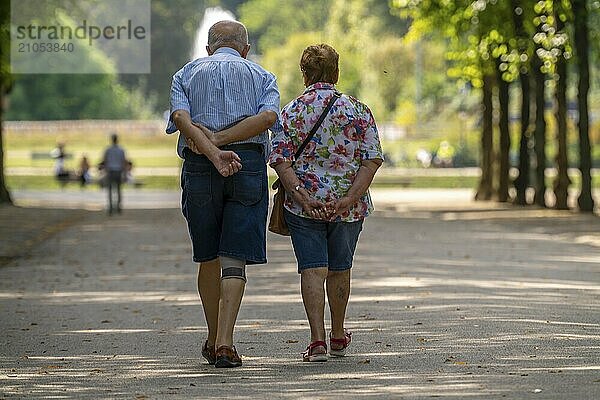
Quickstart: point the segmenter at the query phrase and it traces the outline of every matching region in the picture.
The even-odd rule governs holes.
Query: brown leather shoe
[[[208,340],[206,340],[203,346],[201,354],[207,360],[208,364],[213,365],[215,364],[216,360],[214,345],[213,345],[209,347],[208,344]]]
[[[242,365],[242,361],[236,350],[235,346],[230,346],[222,345],[217,349],[216,353],[216,357],[215,368],[230,368],[239,367]]]

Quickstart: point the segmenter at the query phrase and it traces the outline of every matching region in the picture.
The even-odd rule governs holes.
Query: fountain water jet
[[[211,26],[217,22],[225,20],[236,20],[234,15],[230,11],[217,7],[210,7],[205,10],[203,18],[199,25],[194,42],[194,46],[191,54],[192,60],[203,57],[208,55],[205,48],[207,44],[208,31]]]

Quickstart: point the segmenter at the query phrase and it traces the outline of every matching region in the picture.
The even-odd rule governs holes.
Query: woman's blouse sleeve
[[[268,161],[269,165],[274,165],[281,162],[294,162],[294,155],[298,147],[298,132],[293,121],[298,116],[290,113],[290,104],[282,110],[281,114],[282,118],[283,130],[275,134],[275,135],[272,139],[272,149]]]
[[[384,159],[381,145],[375,120],[369,108],[365,106],[364,114],[364,121],[361,125],[361,130],[364,130],[364,135],[360,147],[361,160]]]

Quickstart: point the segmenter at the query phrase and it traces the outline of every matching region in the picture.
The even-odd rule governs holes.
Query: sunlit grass
[[[50,133],[25,133],[5,132],[5,168],[26,168],[39,169],[46,171],[46,176],[6,176],[9,188],[18,190],[27,189],[57,190],[61,187],[51,175],[55,162],[48,156],[58,141],[66,143],[66,152],[72,156],[66,162],[66,168],[72,171],[77,171],[80,158],[85,154],[93,167],[101,161],[103,152],[108,144],[109,132],[98,131],[86,133],[72,132]],[[134,175],[147,189],[180,190],[179,177],[176,171],[182,164],[175,151],[176,137],[163,134],[159,131],[146,133],[120,133],[121,143],[126,150],[128,157],[134,164]],[[376,177],[372,187],[393,188],[476,188],[479,178],[475,176],[434,176],[424,169],[422,173],[413,170],[410,177],[401,173],[380,173]],[[418,149],[434,150],[439,143],[439,138],[419,138],[414,137],[382,142],[384,149],[389,155],[388,166],[395,162],[402,166],[419,167],[414,155]],[[143,176],[136,172],[136,168],[174,168],[172,176]],[[471,131],[463,136],[470,149],[477,149],[477,133]],[[581,182],[579,176],[572,176],[572,188],[579,189]],[[600,188],[600,176],[594,176],[593,187]],[[547,178],[548,188],[552,188],[553,178]],[[32,153],[39,153],[47,157],[33,158]],[[458,142],[458,137],[449,135],[448,139]],[[85,190],[91,190],[98,187],[94,184]],[[274,176],[270,174],[270,184],[274,180]],[[69,183],[70,188],[78,183]],[[148,174],[150,170],[140,172]]]
[[[430,188],[443,189],[464,188],[471,189],[476,187],[479,178],[470,176],[466,177],[454,176],[413,176],[409,177],[401,176],[380,175],[374,181],[371,187],[378,188],[413,188],[417,189]],[[51,176],[7,176],[7,181],[9,189],[14,190],[59,190],[61,187],[55,179]],[[143,184],[141,188],[145,189],[168,190],[180,190],[179,176],[136,176],[136,180]],[[600,188],[600,176],[595,176],[593,183],[593,188]],[[577,189],[580,187],[580,179],[573,177],[574,184],[570,187]],[[98,185],[93,184],[88,186],[83,190],[95,190],[99,189]],[[69,188],[79,187],[77,182],[67,184]],[[273,183],[275,177],[271,175],[269,178],[269,186]],[[548,188],[551,188],[552,180],[547,180]]]
[[[6,176],[8,190],[60,190],[62,187],[53,176]],[[165,190],[180,190],[179,176],[140,176],[135,179],[141,184],[140,188],[146,189]],[[81,189],[84,190],[101,190],[97,184],[90,184]],[[65,186],[68,188],[79,188],[79,182],[70,182]]]

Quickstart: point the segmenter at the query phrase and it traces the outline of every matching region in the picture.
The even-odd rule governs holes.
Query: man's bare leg
[[[324,283],[327,276],[327,267],[321,267],[319,268],[312,268],[306,269],[301,272],[301,290],[304,305],[311,331],[311,343],[317,341],[325,341],[324,317],[325,295]]]
[[[208,329],[208,345],[210,346],[215,344],[217,333],[219,309],[220,289],[220,284],[221,270],[218,258],[213,260],[205,262],[199,264],[198,275],[197,279],[198,289],[203,307]]]
[[[234,258],[223,257],[221,262],[222,272],[222,276],[220,284],[220,290],[221,296],[219,304],[218,327],[216,341],[216,349],[224,345],[231,347],[233,344],[233,334],[242,299],[244,292],[246,282],[245,273],[245,260],[233,259]]]
[[[328,300],[331,314],[331,319],[332,327],[331,332],[332,338],[340,339],[344,339],[344,323],[346,312],[350,291],[350,278],[351,276],[350,269],[343,271],[329,271],[327,277],[326,283]]]

